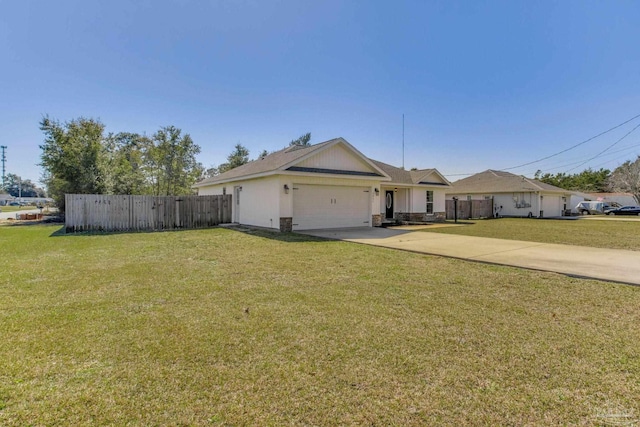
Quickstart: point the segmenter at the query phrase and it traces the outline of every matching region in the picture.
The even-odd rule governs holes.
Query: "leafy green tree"
[[[548,173],[543,174],[539,169],[535,175],[535,179],[545,183],[559,187],[568,190],[588,192],[606,192],[608,187],[607,181],[611,173],[609,169],[600,169],[596,171],[591,169],[587,169],[579,173],[575,174],[557,173],[556,175]]]
[[[618,192],[625,192],[633,194],[637,204],[640,205],[640,157],[639,155],[635,161],[629,160],[614,170],[609,179],[610,190]]]
[[[18,175],[10,173],[6,175],[6,192],[14,197],[46,197],[46,193],[43,189],[36,186],[31,180],[27,179],[23,179]]]
[[[294,140],[290,141],[289,146],[297,146],[306,147],[310,146],[311,133],[307,133],[302,135],[298,138]]]
[[[205,169],[203,174],[202,179],[210,178],[216,176],[220,174],[219,169],[219,168],[214,165],[210,166],[210,167]]]
[[[109,186],[109,193],[118,194],[150,194],[151,190],[148,181],[145,169],[145,154],[153,144],[148,137],[133,133],[121,132],[123,133],[109,134],[106,139],[107,150],[110,154],[109,169],[110,173]]]
[[[249,162],[249,150],[241,144],[236,144],[233,152],[229,154],[227,158],[227,162],[219,165],[218,170],[219,173],[223,173],[237,167],[245,164]]]
[[[134,133],[123,132],[104,136],[104,124],[92,119],[79,118],[63,124],[45,117],[39,125],[45,136],[41,157],[44,170],[44,179],[51,195],[64,211],[64,193],[105,194],[143,194],[168,195],[189,194],[193,192],[191,187],[203,173],[202,165],[196,160],[196,155],[200,153],[200,147],[194,143],[190,136],[174,126],[160,128],[151,138]]]
[[[41,147],[41,165],[44,170],[44,181],[47,185],[49,194],[56,202],[60,209],[64,211],[64,193],[95,194],[105,193],[106,188],[108,159],[103,139],[104,125],[95,119],[80,118],[64,123],[51,119],[47,116],[40,121],[40,128],[46,137]]]
[[[146,151],[147,173],[149,174],[152,185],[152,193],[156,195],[168,195],[189,194],[193,192],[191,187],[203,173],[203,167],[196,159],[196,155],[200,153],[200,147],[194,143],[189,134],[182,135],[181,130],[173,126],[166,126],[157,131],[151,138],[152,143]]]

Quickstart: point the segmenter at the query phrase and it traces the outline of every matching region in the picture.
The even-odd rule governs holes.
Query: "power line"
[[[444,174],[442,175],[446,177],[461,176],[468,176],[473,175],[478,172],[475,172],[471,173],[466,173],[448,174]]]
[[[579,160],[567,163],[563,161],[554,163],[547,166],[543,168],[538,168],[538,170],[542,170],[544,172],[548,172],[552,170],[564,169],[566,167],[572,166],[582,162],[584,162],[584,157]],[[640,146],[640,144],[636,144],[629,146],[613,151],[608,152],[606,155],[611,155],[627,151],[635,148]],[[615,158],[621,158],[626,156],[629,154],[625,154],[621,156]],[[537,171],[527,173],[523,173],[523,175],[531,174]],[[604,163],[613,161],[615,159],[611,159]]]
[[[633,132],[640,127],[640,123],[632,129],[619,139],[615,142],[609,146],[607,148],[591,158],[587,160],[575,167],[566,171],[567,172],[568,172],[577,168],[585,164],[590,161],[595,159],[599,157],[624,139]]]
[[[545,157],[529,162],[507,168],[499,169],[505,171],[516,169],[546,160],[567,152],[585,144],[597,138],[623,126],[628,123],[640,117],[640,113],[631,118],[598,134],[576,144],[563,150]],[[614,146],[632,132],[637,129],[640,125],[638,125],[624,136],[606,149],[597,155],[583,163],[584,164],[596,158]],[[446,177],[463,176],[469,176],[478,172],[474,172],[472,173],[442,174]]]
[[[608,160],[593,167],[597,168],[607,164],[608,163],[624,158],[628,159],[627,154],[624,154],[626,155],[616,157],[616,158]],[[637,155],[640,157],[640,154]]]
[[[567,152],[595,139],[620,127],[634,120],[640,116],[639,114],[607,130],[585,140],[568,148],[554,154],[544,157],[540,159],[525,163],[520,165],[502,169],[501,170],[505,171],[519,168],[525,166],[540,162]]]

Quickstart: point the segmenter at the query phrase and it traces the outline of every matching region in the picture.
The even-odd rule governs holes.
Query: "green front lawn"
[[[35,206],[0,206],[0,210],[3,212],[15,212],[25,210],[29,210],[34,209],[37,207]]]
[[[566,220],[515,218],[501,218],[484,220],[464,221],[465,226],[437,228],[426,228],[422,231],[482,237],[489,237],[503,239],[575,245],[604,248],[636,250],[640,251],[640,221],[626,221]]]
[[[640,288],[498,266],[492,266],[343,242],[318,240],[293,234],[246,233],[225,229],[158,233],[58,236],[59,226],[0,226],[0,425],[459,425],[604,425],[610,414],[640,414]]]

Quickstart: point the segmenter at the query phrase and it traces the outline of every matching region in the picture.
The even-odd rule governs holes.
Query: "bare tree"
[[[631,193],[639,206],[640,204],[640,155],[634,162],[629,160],[614,170],[609,180],[609,186],[612,191]]]

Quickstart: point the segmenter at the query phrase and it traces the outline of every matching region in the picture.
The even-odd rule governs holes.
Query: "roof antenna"
[[[404,142],[404,136],[405,132],[404,125],[404,112],[402,115],[402,167],[403,171],[405,168],[405,164],[404,147],[405,143]]]

